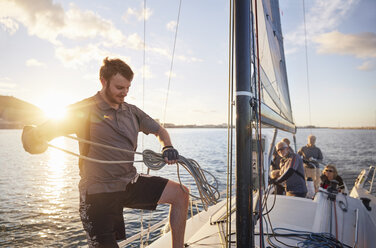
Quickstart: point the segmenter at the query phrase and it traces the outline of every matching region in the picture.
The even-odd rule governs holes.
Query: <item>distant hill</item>
[[[31,104],[16,98],[12,96],[0,96],[0,128],[21,128],[25,125],[30,124],[38,124],[43,120],[44,116],[43,111],[37,107]]]

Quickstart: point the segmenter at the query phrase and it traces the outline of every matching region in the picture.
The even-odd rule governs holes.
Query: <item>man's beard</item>
[[[122,101],[118,102],[120,101],[116,99],[113,95],[110,89],[108,88],[110,87],[106,87],[105,92],[105,94],[109,102],[116,104],[120,104],[124,101]]]

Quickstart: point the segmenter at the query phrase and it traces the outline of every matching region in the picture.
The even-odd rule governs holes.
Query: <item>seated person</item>
[[[336,167],[334,165],[328,164],[324,169],[321,176],[320,175],[321,181],[320,187],[327,189],[330,185],[331,184],[330,181],[335,180],[338,182],[338,188],[337,188],[339,192],[344,192],[345,187],[342,179],[338,174]]]

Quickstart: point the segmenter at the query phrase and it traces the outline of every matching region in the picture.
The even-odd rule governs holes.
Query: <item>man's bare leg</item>
[[[188,209],[189,197],[188,190],[184,185],[184,191],[180,184],[173,181],[168,181],[168,182],[158,202],[160,204],[166,203],[170,204],[170,213],[169,215],[171,232],[172,236],[172,248],[180,248],[184,247],[184,238],[186,221]]]

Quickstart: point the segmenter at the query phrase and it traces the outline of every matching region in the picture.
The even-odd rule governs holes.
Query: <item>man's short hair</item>
[[[282,141],[288,145],[289,147],[290,143],[290,140],[288,138],[284,138],[280,141]]]
[[[283,148],[287,148],[288,146],[285,142],[281,141],[277,143],[276,146],[276,150]]]
[[[308,138],[309,142],[310,140],[312,144],[315,144],[316,140],[316,137],[313,135],[309,135]]]
[[[111,77],[119,73],[124,77],[130,81],[132,81],[134,74],[130,66],[123,61],[119,59],[108,59],[108,57],[107,57],[103,60],[103,64],[100,70],[100,79],[102,79],[102,78],[108,82],[110,81]]]

